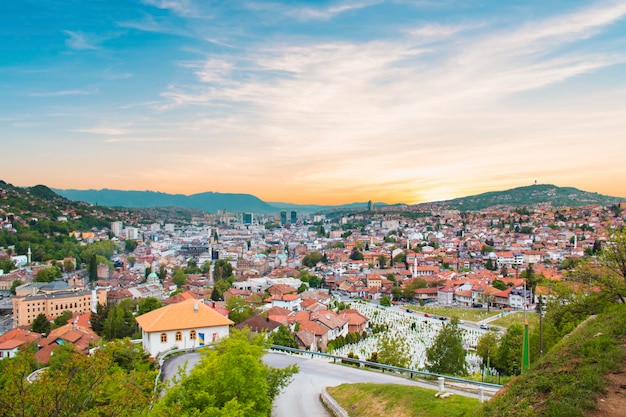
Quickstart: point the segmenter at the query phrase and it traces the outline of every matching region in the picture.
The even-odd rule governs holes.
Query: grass
[[[495,320],[489,323],[490,325],[507,328],[514,324],[524,324],[523,312],[511,312],[503,317]],[[530,331],[539,326],[539,318],[538,313],[534,312],[527,312],[526,315],[529,323],[529,327]]]
[[[410,306],[410,308],[419,312],[440,316],[450,317],[450,318],[454,317],[464,321],[477,322],[501,313],[500,311],[492,310],[488,312],[486,309],[465,308],[436,306]]]
[[[479,415],[482,405],[475,399],[454,395],[445,399],[435,398],[436,391],[413,386],[389,384],[379,384],[363,383],[361,384],[344,384],[337,387],[333,387],[326,389],[352,417],[377,417],[387,415],[397,417],[467,417]]]
[[[626,353],[624,345],[626,338],[626,305],[615,305],[606,313],[591,320],[562,340],[529,371],[516,379],[487,404],[484,411],[484,417],[527,417],[540,416],[563,417],[582,417],[595,407],[597,396],[604,391],[608,383],[607,374],[621,369]]]

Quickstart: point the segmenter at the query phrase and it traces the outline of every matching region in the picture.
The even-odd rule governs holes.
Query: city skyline
[[[61,0],[52,2],[6,2],[0,6],[0,135],[2,143],[0,179],[22,187],[43,184],[53,188],[147,190],[190,195],[207,191],[252,194],[265,201],[304,204],[344,204],[363,201],[407,204],[443,200],[538,183],[566,186],[626,198],[623,134],[626,129],[626,36],[626,4],[616,1],[542,1],[478,2],[392,0],[267,2],[255,1],[218,3],[187,0],[116,1],[76,4]]]

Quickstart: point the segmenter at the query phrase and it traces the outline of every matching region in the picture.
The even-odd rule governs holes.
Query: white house
[[[272,297],[271,302],[272,307],[279,307],[287,309],[293,311],[298,311],[302,308],[300,307],[301,299],[300,295],[294,294],[283,294],[285,295]]]
[[[221,338],[229,335],[229,326],[235,323],[198,300],[191,299],[179,303],[166,306],[137,317],[136,319],[142,331],[142,346],[153,358],[171,349],[186,348],[192,348],[210,344]]]

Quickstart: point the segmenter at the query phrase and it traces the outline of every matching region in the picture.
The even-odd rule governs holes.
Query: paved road
[[[338,386],[343,383],[360,383],[364,382],[400,384],[418,386],[437,390],[436,385],[418,381],[405,379],[387,374],[378,373],[345,366],[336,365],[323,360],[279,353],[267,353],[264,357],[264,361],[271,366],[281,368],[293,364],[297,364],[300,370],[291,383],[275,400],[272,415],[274,417],[289,417],[293,416],[308,417],[331,417],[318,399],[323,387]],[[165,379],[169,379],[175,374],[178,367],[187,362],[189,370],[198,363],[200,355],[197,351],[189,354],[177,356],[167,361],[164,366],[163,373]],[[446,387],[446,391],[461,395],[477,398],[477,395],[453,389]]]

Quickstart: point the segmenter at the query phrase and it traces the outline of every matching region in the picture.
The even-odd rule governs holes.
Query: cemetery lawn
[[[523,312],[512,312],[503,317],[493,321],[488,324],[501,327],[507,328],[514,324],[518,324],[523,325],[524,321]],[[539,317],[538,313],[533,311],[529,312],[527,311],[526,315],[529,323],[529,328],[532,332],[532,330],[539,325]]]
[[[419,417],[423,416],[434,417],[467,417],[481,415],[482,407],[478,400],[456,395],[443,399],[435,398],[436,391],[413,386],[386,384],[360,383],[362,384],[343,384],[337,387],[330,387],[326,389],[348,413],[352,417],[377,417],[387,415],[397,417]]]
[[[487,318],[500,314],[502,312],[498,310],[492,310],[488,313],[486,309],[484,309],[449,307],[437,306],[410,306],[411,309],[424,313],[452,318],[457,318],[463,321],[478,322]]]

